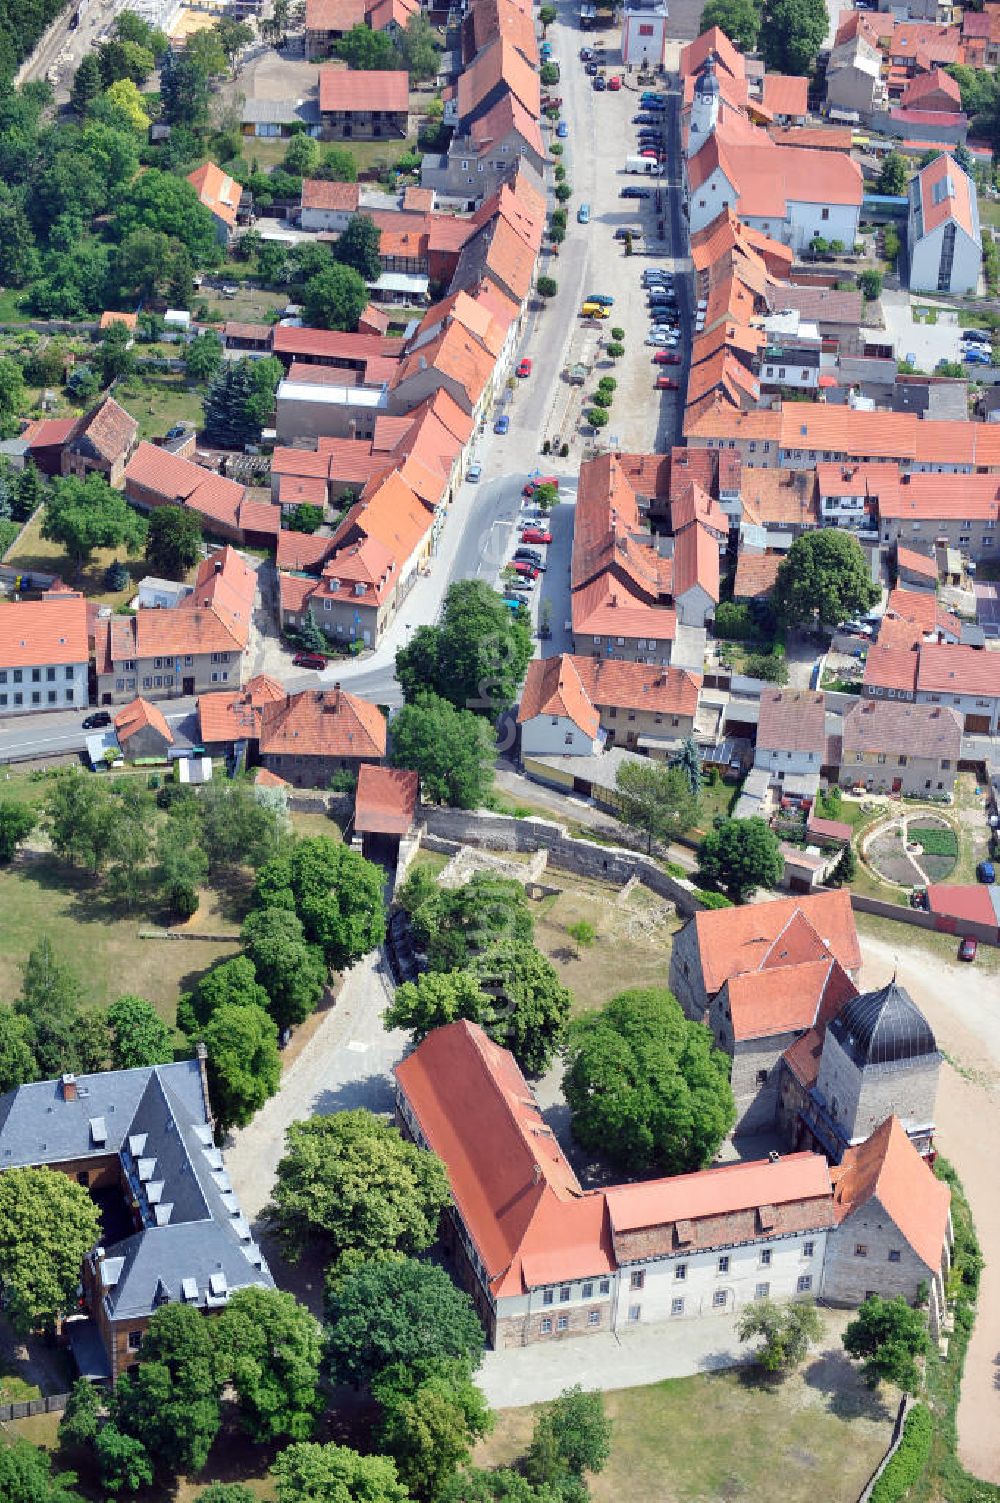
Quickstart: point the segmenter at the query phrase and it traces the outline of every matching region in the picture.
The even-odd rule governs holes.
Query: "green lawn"
[[[696,840],[713,828],[715,817],[729,815],[739,795],[738,785],[721,781],[715,783],[708,781],[703,783],[700,802],[700,813],[697,825],[689,834]]]
[[[608,1393],[604,1401],[613,1425],[613,1451],[604,1473],[588,1481],[593,1503],[619,1503],[623,1499],[642,1499],[644,1503],[721,1503],[721,1499],[760,1503],[780,1497],[783,1503],[854,1503],[888,1442],[891,1424],[890,1405],[867,1392],[841,1353],[831,1353],[776,1387],[749,1382],[737,1372],[699,1376]],[[480,1464],[505,1464],[524,1454],[534,1417],[532,1408],[502,1411],[494,1434],[476,1456]]]
[[[189,422],[200,428],[203,421],[202,391],[190,388],[183,374],[162,373],[158,374],[137,374],[121,384],[115,393],[117,399],[139,423],[140,437],[144,439],[163,435],[172,426],[180,422]]]
[[[134,596],[135,583],[150,571],[142,552],[130,557],[126,548],[97,550],[91,561],[78,576],[60,544],[41,537],[43,513],[39,513],[26,528],[17,543],[5,556],[6,563],[27,573],[35,571],[55,574],[82,591],[89,598],[114,607],[127,603]],[[131,575],[131,583],[122,591],[109,591],[105,584],[105,573],[109,565],[116,561],[124,561]],[[196,570],[191,570],[188,577],[192,578]]]

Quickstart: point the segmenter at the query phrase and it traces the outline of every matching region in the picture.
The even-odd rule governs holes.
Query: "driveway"
[[[893,340],[897,360],[912,359],[918,369],[931,373],[940,360],[961,362],[961,331],[956,310],[923,300],[916,294],[885,290],[881,296],[881,305],[886,328]],[[937,308],[937,320],[934,324],[915,321],[912,309],[931,307]]]
[[[996,1145],[1000,1138],[1000,978],[995,951],[980,949],[981,964],[965,965],[945,959],[915,938],[915,932],[900,924],[898,943],[875,936],[859,914],[863,963],[862,986],[881,986],[894,971],[929,1020],[945,1058],[937,1100],[937,1145],[954,1166],[969,1198],[985,1261],[976,1320],[966,1360],[958,1413],[959,1454],[964,1465],[977,1476],[1000,1484],[1000,1427],[997,1423],[997,1370],[1000,1363],[1000,1198],[997,1194]]]

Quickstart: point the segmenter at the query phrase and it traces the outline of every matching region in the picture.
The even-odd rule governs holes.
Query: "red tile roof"
[[[356,212],[360,201],[360,187],[356,182],[352,183],[303,178],[301,188],[301,207],[320,210]]]
[[[925,634],[940,632],[956,642],[960,641],[962,628],[959,618],[939,605],[935,594],[929,590],[908,588],[898,585],[889,592],[886,608],[886,618],[892,617],[919,626]]]
[[[366,8],[365,0],[306,0],[305,27],[307,31],[350,31],[355,25],[364,24]]]
[[[284,702],[285,690],[278,681],[266,675],[258,675],[248,681],[242,690],[205,694],[198,697],[198,711],[201,740],[211,743],[256,739],[259,733],[261,707],[266,703]]]
[[[717,540],[700,520],[676,534],[674,545],[672,581],[672,593],[675,601],[697,586],[703,589],[713,602],[718,602],[720,581],[719,566],[719,545]]]
[[[66,436],[65,443],[68,448],[92,455],[110,464],[118,462],[130,451],[138,432],[138,422],[112,397],[107,394],[79,418]]]
[[[759,749],[795,752],[814,752],[822,755],[825,745],[825,697],[822,691],[791,689],[764,689],[761,694],[757,738],[757,745]]]
[[[900,102],[904,109],[919,109],[937,111],[943,107],[951,112],[961,112],[961,93],[958,83],[942,69],[935,68],[928,73],[918,75],[909,82]],[[943,106],[938,100],[946,101]]]
[[[359,770],[355,798],[355,831],[405,836],[411,828],[419,793],[419,776],[416,772],[364,763]]]
[[[409,76],[405,70],[357,71],[323,65],[319,70],[319,97],[321,113],[337,111],[357,112],[378,111],[396,113],[407,113],[409,98]]]
[[[245,487],[143,440],[139,445],[125,469],[125,492],[129,496],[130,486],[140,487],[158,497],[162,503],[182,505],[197,511],[210,522],[215,521],[235,529],[239,527],[239,510],[246,494]]]
[[[955,766],[961,754],[962,722],[958,714],[949,707],[927,704],[917,704],[868,698],[851,705],[843,717],[843,750],[845,757],[858,752],[898,754],[903,751],[909,758],[947,759]]]
[[[777,73],[766,73],[763,82],[763,104],[772,117],[782,116],[805,117],[808,111],[807,99],[808,89],[808,80],[803,76],[790,76]]]
[[[128,740],[136,733],[147,728],[157,731],[167,744],[173,744],[174,737],[160,709],[143,698],[139,697],[130,704],[121,708],[114,716],[114,726],[119,743],[124,747]]]
[[[671,1223],[690,1222],[766,1207],[776,1209],[790,1202],[803,1201],[827,1202],[830,1194],[830,1175],[826,1159],[821,1154],[797,1152],[769,1160],[736,1163],[674,1177],[615,1187],[606,1193],[613,1236]]]
[[[860,968],[861,956],[849,893],[844,890],[777,900],[724,910],[699,912],[691,922],[695,925],[705,989],[712,997],[729,977],[769,965],[785,965],[831,956],[848,972]]]
[[[932,913],[956,919],[961,923],[976,923],[995,930],[999,927],[996,911],[991,900],[988,887],[977,883],[964,884],[930,884],[927,889],[929,908]]]
[[[766,554],[756,555],[741,551],[738,560],[733,592],[735,600],[764,598],[770,594],[774,587],[782,558],[780,554]]]
[[[540,88],[539,77],[516,46],[504,37],[500,37],[481,51],[468,67],[459,75],[457,90],[457,107],[460,122],[464,122],[478,110],[493,91],[503,86],[515,97],[530,116],[537,118],[540,113]]]
[[[214,163],[210,161],[187,175],[187,181],[193,185],[201,203],[229,227],[234,226],[242,193],[242,186],[223,171]]]
[[[591,739],[596,738],[600,725],[600,716],[584,689],[577,666],[577,660],[567,654],[545,659],[533,659],[529,664],[518,713],[518,724],[524,724],[540,716],[555,716],[569,720]]]
[[[648,712],[693,719],[696,713],[701,680],[697,674],[672,666],[664,667],[615,659],[577,656],[570,659],[575,666],[585,691],[595,706],[629,709],[644,709]]]
[[[116,324],[123,324],[128,330],[136,330],[139,315],[134,313],[112,310],[105,310],[101,315],[99,322],[99,329],[106,329]]]
[[[993,698],[1000,696],[1000,653],[958,645],[941,645],[926,643],[920,648],[917,689],[923,692],[936,692]]]
[[[392,358],[400,355],[404,346],[403,339],[387,339],[379,335],[350,333],[317,329],[306,326],[278,325],[273,327],[272,346],[274,353],[287,356],[304,356],[316,359],[338,359],[362,364],[375,357]]]
[[[970,236],[978,239],[978,222],[975,201],[976,190],[968,176],[948,154],[942,154],[918,174],[919,191],[921,206],[922,230],[924,236],[951,219]]]
[[[734,1040],[741,1042],[805,1030],[817,1026],[825,1026],[858,991],[836,960],[821,958],[796,964],[766,966],[761,970],[732,976],[727,985]]]
[[[386,749],[386,720],[376,705],[338,688],[330,690],[307,690],[261,707],[260,750],[262,756],[293,755],[297,757],[382,758]]]
[[[839,1223],[874,1200],[889,1217],[930,1272],[940,1272],[950,1213],[950,1189],[938,1179],[910,1140],[897,1117],[891,1116],[862,1144],[846,1149],[841,1163],[831,1169],[836,1216]]]
[[[87,662],[89,657],[86,602],[79,596],[60,595],[38,601],[0,602],[0,662],[6,668],[65,666]]]

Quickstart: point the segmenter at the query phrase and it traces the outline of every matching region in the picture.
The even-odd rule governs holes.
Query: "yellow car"
[[[580,311],[580,317],[591,317],[601,319],[607,319],[610,315],[608,309],[599,303],[591,302],[585,302]]]

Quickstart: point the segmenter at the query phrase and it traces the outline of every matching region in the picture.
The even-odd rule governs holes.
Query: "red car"
[[[521,538],[522,543],[526,544],[547,545],[552,543],[552,534],[548,531],[540,528],[532,527],[527,527],[522,531]]]
[[[658,390],[675,390],[679,389],[679,384],[677,380],[671,376],[661,375],[656,378],[655,387]]]
[[[665,154],[653,148],[644,148],[639,154],[641,158],[656,160],[663,163],[666,159]]]
[[[520,378],[526,378],[530,376],[532,371],[532,359],[529,357],[523,357],[520,361],[516,369],[516,376]]]
[[[962,939],[958,951],[958,959],[971,962],[975,960],[978,946],[976,937],[967,936]]]
[[[540,571],[534,564],[527,561],[519,560],[510,560],[508,567],[518,574],[533,580],[537,579]]]
[[[613,92],[621,90],[622,85],[622,80],[620,76],[616,75],[609,78],[607,86],[608,90]]]
[[[322,670],[327,667],[327,659],[318,654],[307,652],[299,652],[293,658],[293,666],[317,670]]]
[[[681,363],[681,355],[674,351],[658,350],[653,354],[653,362],[657,364],[664,365],[668,364],[672,365]]]
[[[553,485],[558,487],[558,480],[556,476],[552,475],[546,475],[528,481],[523,488],[522,494],[526,497],[531,497],[540,486],[547,485]]]

